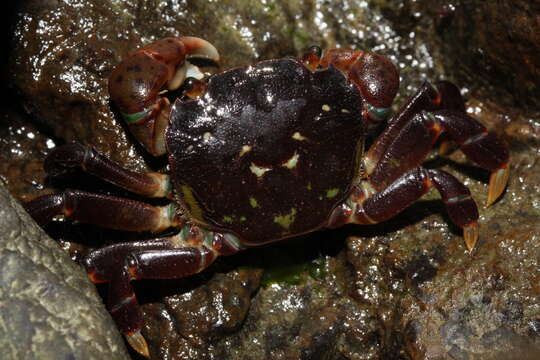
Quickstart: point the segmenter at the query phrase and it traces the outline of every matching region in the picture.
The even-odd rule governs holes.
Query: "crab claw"
[[[148,152],[156,156],[166,153],[165,142],[165,135],[171,106],[167,98],[161,97],[161,93],[165,90],[175,90],[183,84],[185,79],[190,77],[202,79],[203,75],[198,68],[189,61],[194,58],[205,59],[215,63],[219,62],[219,54],[215,47],[205,40],[194,37],[169,37],[150,44],[136,51],[121,62],[114,70],[109,79],[109,92],[112,100],[117,106],[133,134]]]
[[[399,85],[399,74],[395,65],[387,58],[381,55],[374,53],[358,51],[335,49],[327,51],[321,61],[321,65],[325,66],[329,65],[333,65],[345,73],[348,77],[358,88],[363,97],[372,107],[377,108],[385,109],[390,107],[396,95]]]
[[[502,193],[506,187],[508,181],[509,175],[509,169],[507,164],[497,170],[493,171],[490,176],[487,201],[485,206],[489,206],[497,200]]]
[[[147,358],[150,358],[150,355],[147,343],[140,331],[138,331],[132,334],[125,334],[125,337],[127,341],[133,349],[137,351],[138,353]]]
[[[338,49],[332,49],[327,51],[321,60],[321,66],[327,66],[332,65],[341,70],[357,87],[366,103],[365,111],[369,119],[376,123],[386,118],[390,112],[390,107],[396,95],[399,85],[399,74],[395,65],[387,58],[381,55],[374,53],[358,51]]]
[[[209,60],[214,63],[218,63],[220,59],[217,49],[209,42],[203,39],[195,37],[181,37],[180,41],[184,44],[186,56],[186,59],[204,59]],[[200,71],[198,67],[192,64],[189,60],[185,60],[183,65],[178,67],[175,74],[168,83],[168,90],[174,90],[179,88],[183,84],[185,79],[190,78],[201,79],[205,76]]]

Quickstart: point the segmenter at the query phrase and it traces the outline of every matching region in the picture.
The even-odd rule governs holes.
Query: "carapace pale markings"
[[[177,100],[172,108],[167,139],[169,150],[172,179],[192,218],[201,223],[233,232],[250,245],[256,245],[315,230],[325,225],[332,210],[347,197],[358,172],[361,143],[365,130],[362,122],[358,120],[362,99],[352,84],[344,82],[342,73],[334,67],[312,72],[296,59],[263,61],[250,67],[231,70],[209,79],[205,95],[196,100],[186,101]],[[184,172],[180,169],[198,169],[192,172]]]

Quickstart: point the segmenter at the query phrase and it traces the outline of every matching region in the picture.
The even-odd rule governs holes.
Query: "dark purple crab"
[[[399,78],[397,70],[389,60],[377,54],[346,50],[329,50],[322,58],[320,49],[314,47],[300,59],[270,60],[220,73],[203,82],[188,76],[200,74],[188,57],[203,57],[217,62],[220,58],[215,48],[203,39],[184,37],[160,40],[135,52],[115,69],[109,79],[110,94],[134,135],[150,153],[156,156],[168,153],[171,175],[154,173],[142,174],[128,170],[100,155],[94,149],[78,144],[69,144],[55,149],[47,158],[45,168],[52,176],[79,167],[90,173],[137,194],[174,199],[169,206],[159,207],[131,200],[72,190],[36,198],[25,206],[39,224],[45,224],[57,215],[114,229],[159,232],[173,226],[179,230],[176,235],[152,240],[115,244],[91,252],[84,262],[92,282],[109,282],[108,309],[131,345],[141,354],[148,356],[147,345],[140,332],[144,322],[130,281],[145,278],[180,278],[202,271],[221,255],[230,255],[244,249],[314,231],[324,227],[337,227],[347,223],[370,224],[384,221],[396,215],[434,187],[439,191],[451,221],[464,229],[465,243],[471,252],[478,238],[478,211],[468,189],[450,174],[440,170],[424,168],[420,165],[441,133],[447,132],[469,158],[492,173],[489,186],[488,206],[499,197],[507,184],[509,154],[505,144],[466,114],[458,89],[450,83],[424,84],[389,123],[366,153],[363,145],[370,126],[385,119],[398,88]],[[175,89],[184,85],[184,97],[171,104],[162,94],[164,88]]]

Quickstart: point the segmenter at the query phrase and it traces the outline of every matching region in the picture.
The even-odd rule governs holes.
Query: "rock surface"
[[[3,359],[9,360],[32,359],[128,359],[123,342],[106,310],[93,285],[89,284],[85,272],[71,261],[65,252],[40,229],[19,205],[9,195],[4,186],[0,184],[0,345]]]
[[[540,346],[540,220],[540,173],[538,157],[540,138],[539,72],[538,39],[540,10],[537,2],[427,1],[187,1],[151,2],[67,0],[61,3],[26,1],[18,19],[10,65],[11,80],[26,110],[46,133],[28,140],[29,125],[10,119],[11,128],[2,130],[2,176],[20,200],[51,189],[38,186],[43,175],[34,169],[48,150],[47,142],[77,140],[90,144],[133,169],[146,169],[140,149],[125,135],[109,106],[105,80],[114,65],[133,48],[163,36],[185,34],[203,37],[214,43],[223,55],[222,69],[273,57],[299,55],[311,44],[373,50],[389,56],[399,66],[402,80],[398,105],[425,80],[451,79],[463,86],[468,112],[506,138],[512,151],[511,179],[504,198],[488,209],[480,205],[481,225],[480,241],[473,256],[467,253],[459,231],[451,226],[435,193],[384,224],[327,231],[222,260],[202,275],[180,281],[140,283],[137,288],[146,317],[145,333],[154,359],[477,359],[537,359]],[[485,204],[488,174],[472,166],[458,151],[445,158],[432,158],[427,165],[448,170],[469,186],[478,204]],[[163,162],[152,162],[150,167],[159,168]],[[19,185],[20,179],[28,179],[26,185]],[[20,146],[26,151],[10,152]]]

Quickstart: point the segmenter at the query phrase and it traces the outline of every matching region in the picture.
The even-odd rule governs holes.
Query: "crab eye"
[[[311,46],[302,57],[302,61],[306,67],[308,67],[311,71],[315,71],[318,67],[319,66],[322,54],[322,50],[321,47],[317,46]]]
[[[193,99],[200,97],[205,91],[206,87],[206,83],[193,77],[188,77],[184,82],[184,94],[189,97]]]
[[[185,79],[184,84],[184,88],[187,92],[188,91],[192,90],[195,85],[195,84],[197,80],[193,77],[189,77]]]
[[[315,56],[320,58],[322,55],[322,48],[320,46],[314,45],[309,48],[307,52],[311,54],[315,55]]]
[[[369,115],[371,119],[378,122],[381,121],[386,120],[389,115],[391,111],[391,108],[377,107],[374,106],[368,103],[367,106],[367,110]]]

